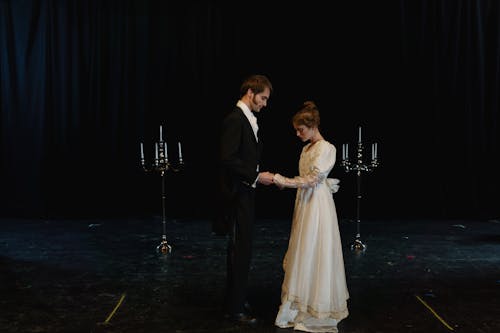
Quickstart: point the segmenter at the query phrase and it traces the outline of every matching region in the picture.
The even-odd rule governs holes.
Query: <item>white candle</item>
[[[372,143],[371,148],[371,155],[372,161],[375,157],[375,145],[376,144]]]
[[[376,160],[378,153],[377,149],[378,147],[377,142],[376,141],[374,144],[374,154]]]
[[[182,155],[181,142],[178,142],[178,146],[179,160],[182,160]]]
[[[348,143],[346,143],[346,158],[348,159],[349,154],[348,149]]]
[[[361,135],[361,126],[359,126],[358,129],[358,142],[362,142]]]
[[[345,160],[346,159],[345,156],[345,142],[342,146],[342,159]]]
[[[162,127],[160,124],[160,141],[164,141],[162,139]]]
[[[141,159],[144,159],[144,157],[143,144],[141,141],[140,146]]]
[[[155,160],[158,160],[158,143],[155,143]]]
[[[169,161],[168,160],[168,158],[167,145],[166,140],[164,143],[164,150],[165,160]]]

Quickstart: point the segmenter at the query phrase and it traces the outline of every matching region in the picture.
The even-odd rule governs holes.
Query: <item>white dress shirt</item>
[[[257,119],[253,114],[246,104],[240,100],[237,103],[237,105],[243,112],[249,121],[251,125],[257,142],[258,142],[258,135],[257,137],[258,128]],[[257,177],[253,183],[250,185],[255,188],[259,177],[259,175],[257,175]],[[256,171],[259,172],[259,165],[257,165],[257,167]]]
[[[252,127],[255,137],[258,143],[258,135],[257,137],[258,128],[257,119],[245,103],[240,100],[237,102],[237,106],[243,110],[243,112],[249,121]]]

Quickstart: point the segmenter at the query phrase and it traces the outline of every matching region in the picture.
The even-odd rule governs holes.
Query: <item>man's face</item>
[[[270,89],[268,88],[264,88],[266,89],[262,92],[257,94],[250,93],[254,96],[250,99],[251,101],[251,107],[252,111],[256,112],[260,112],[260,111],[263,107],[267,106],[267,101],[269,100],[270,96]]]

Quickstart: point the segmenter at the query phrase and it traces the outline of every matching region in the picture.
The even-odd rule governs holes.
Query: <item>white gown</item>
[[[283,328],[292,327],[296,330],[311,332],[337,332],[337,323],[348,316],[347,301],[349,297],[346,281],[341,241],[336,210],[332,192],[336,192],[338,185],[333,185],[332,178],[327,178],[335,163],[336,157],[336,147],[327,141],[321,140],[312,145],[308,143],[302,150],[299,162],[299,176],[288,178],[276,174],[274,180],[279,186],[297,188],[293,218],[288,248],[283,261],[284,277],[281,295],[281,304],[274,325]]]

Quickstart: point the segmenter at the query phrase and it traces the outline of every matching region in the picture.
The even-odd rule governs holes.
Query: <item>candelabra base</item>
[[[351,245],[351,250],[355,251],[364,252],[366,249],[366,245],[362,243],[362,241],[358,238],[357,237]]]
[[[164,236],[161,242],[157,247],[157,251],[161,253],[162,254],[167,254],[171,253],[172,249],[171,245],[169,245],[165,237]]]

